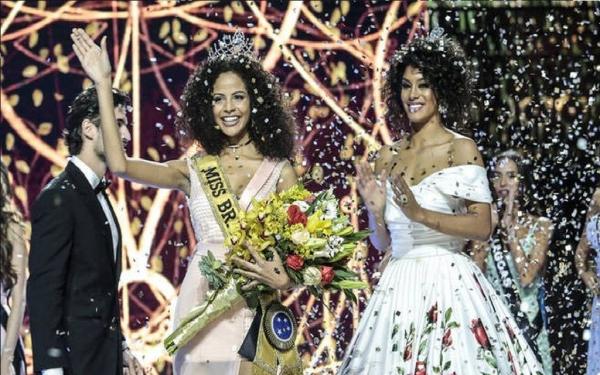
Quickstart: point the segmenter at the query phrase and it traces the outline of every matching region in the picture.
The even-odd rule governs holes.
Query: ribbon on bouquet
[[[294,317],[290,310],[279,303],[277,293],[272,293],[264,293],[260,296],[256,314],[251,326],[238,353],[253,363],[252,375],[275,375],[279,365],[281,375],[302,375],[302,365],[295,346],[296,327]],[[164,342],[167,350],[171,355],[180,348],[211,322],[243,299],[237,288],[236,281],[230,277],[225,287],[210,293],[205,302],[191,310],[184,318],[176,329]],[[228,223],[239,216],[240,208],[237,200],[231,191],[229,184],[216,156],[208,155],[193,158],[192,162],[205,194],[226,239],[229,235]]]

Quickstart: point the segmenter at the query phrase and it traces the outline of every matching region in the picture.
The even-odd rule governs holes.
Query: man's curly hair
[[[210,59],[202,65],[197,68],[189,78],[181,98],[181,111],[176,120],[176,125],[180,130],[179,134],[186,138],[198,141],[208,154],[217,155],[228,145],[227,136],[223,134],[216,124],[213,114],[212,104],[213,86],[220,74],[227,72],[233,72],[240,76],[244,83],[250,99],[250,107],[251,111],[248,130],[251,139],[264,157],[284,159],[292,157],[294,145],[294,121],[291,111],[284,98],[279,84],[274,76],[263,69],[259,61],[251,57],[243,55],[225,55],[215,59]]]
[[[391,126],[410,133],[412,131],[407,121],[401,98],[402,77],[407,66],[413,66],[421,71],[425,80],[431,85],[437,99],[444,125],[454,130],[464,131],[469,119],[470,106],[474,89],[474,74],[469,65],[464,52],[457,42],[446,36],[437,37],[419,37],[400,48],[393,57],[383,88],[383,95],[388,109],[386,118]]]

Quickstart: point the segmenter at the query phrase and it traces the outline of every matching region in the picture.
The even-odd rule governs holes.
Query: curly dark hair
[[[259,61],[249,56],[239,55],[224,55],[215,59],[210,59],[196,69],[189,78],[181,97],[181,111],[176,118],[176,126],[181,130],[177,133],[185,139],[198,141],[208,154],[217,155],[228,145],[227,138],[217,126],[213,115],[212,104],[213,86],[220,74],[227,72],[235,72],[243,81],[250,98],[251,113],[248,128],[249,136],[263,156],[270,158],[288,159],[292,157],[294,146],[294,119],[276,77],[263,69]]]
[[[79,93],[69,108],[67,113],[66,124],[63,134],[64,138],[69,150],[70,155],[76,155],[80,153],[83,142],[81,131],[81,126],[84,119],[88,119],[93,122],[96,126],[99,126],[99,105],[95,86],[92,86]],[[112,88],[114,107],[121,105],[126,106],[130,105],[130,100],[128,95],[122,91]]]
[[[431,85],[437,99],[444,125],[459,132],[464,132],[469,119],[470,106],[474,89],[474,74],[463,50],[457,42],[447,36],[443,35],[438,37],[418,37],[408,44],[404,45],[395,53],[386,76],[383,91],[383,95],[388,109],[387,118],[390,125],[402,131],[410,133],[412,130],[408,124],[402,103],[401,96],[402,78],[407,66],[413,66],[421,71],[425,80]]]
[[[9,202],[12,197],[7,170],[4,164],[0,163],[1,192],[0,195],[0,207],[2,210],[0,214],[0,279],[6,290],[11,290],[17,279],[17,274],[12,265],[12,245],[8,238],[8,230],[10,222],[13,220],[13,214],[3,211],[5,205]]]

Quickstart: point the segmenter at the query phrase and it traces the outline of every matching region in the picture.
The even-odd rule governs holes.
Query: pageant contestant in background
[[[198,269],[199,258],[210,250],[219,260],[225,257],[224,235],[217,216],[211,207],[211,200],[204,191],[209,187],[202,183],[204,174],[196,166],[204,160],[216,160],[215,170],[222,169],[226,180],[225,189],[230,188],[242,211],[246,210],[254,199],[262,199],[272,192],[287,189],[296,183],[296,175],[288,160],[293,154],[293,119],[274,76],[264,70],[259,61],[251,54],[252,46],[240,35],[224,41],[212,50],[208,60],[192,73],[184,90],[181,102],[182,114],[178,121],[189,137],[201,145],[205,152],[190,158],[160,163],[127,157],[120,144],[111,95],[111,69],[106,50],[105,38],[98,47],[83,30],[78,29],[73,32],[74,49],[85,71],[95,83],[100,97],[104,143],[108,152],[108,164],[112,172],[123,178],[156,187],[180,190],[186,194],[197,243],[196,248],[181,286],[174,314],[175,326],[193,308],[205,300],[208,289],[208,282]],[[244,304],[235,306],[230,312],[211,324],[177,352],[174,359],[174,374],[197,375],[221,374],[226,375],[251,374],[252,364],[237,354],[256,312]],[[253,273],[247,275],[275,289],[287,289],[292,285],[286,272],[278,272],[282,267],[281,260],[277,258],[261,265],[245,264]],[[276,362],[267,365],[277,368]]]
[[[487,240],[492,231],[489,183],[480,153],[472,140],[454,131],[465,123],[471,100],[473,74],[469,69],[462,49],[438,28],[427,37],[418,38],[398,51],[391,62],[384,89],[391,124],[398,126],[407,118],[411,129],[400,142],[383,148],[373,171],[366,162],[357,165],[358,188],[368,210],[372,244],[381,251],[391,248],[392,256],[363,314],[361,321],[341,366],[340,374],[462,374],[540,374],[541,367],[508,310],[476,265],[462,250],[467,239]]]
[[[65,169],[44,188],[33,205],[31,213],[32,233],[27,294],[35,371],[44,374],[104,375],[111,374],[144,374],[140,366],[128,350],[121,333],[118,293],[118,283],[121,270],[121,240],[118,222],[104,189],[108,186],[104,177],[106,170],[105,154],[99,124],[99,109],[95,88],[91,87],[79,94],[69,108],[65,132],[65,140],[71,156]],[[124,147],[130,137],[127,127],[126,107],[128,100],[126,95],[115,90],[109,93],[116,106],[112,114],[119,119],[119,147]]]
[[[525,211],[524,204],[527,195],[525,179],[530,172],[521,154],[513,150],[509,150],[494,156],[491,171],[493,186],[497,200],[497,210],[499,218],[490,242],[474,242],[473,247],[473,258],[485,273],[487,278],[510,309],[522,333],[543,364],[545,374],[552,375],[552,362],[547,331],[547,323],[544,304],[544,286],[543,277],[549,244],[553,230],[552,223],[548,218],[537,216]]]
[[[577,248],[576,253],[575,263],[577,270],[585,285],[593,295],[592,309],[591,314],[592,318],[591,333],[588,345],[588,356],[587,375],[594,375],[600,374],[600,269],[600,188],[596,188],[592,198],[586,219],[585,228]],[[595,253],[595,258],[596,270],[590,269],[589,264],[590,247]]]
[[[0,163],[0,178],[1,182],[0,203],[2,209],[0,220],[0,293],[1,313],[0,344],[1,354],[0,375],[18,375],[25,374],[26,369],[24,353],[20,333],[25,307],[25,288],[27,255],[26,250],[24,227],[22,216],[12,201],[12,193],[6,167]]]

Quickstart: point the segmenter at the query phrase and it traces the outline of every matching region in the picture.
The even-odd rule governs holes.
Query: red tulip
[[[412,357],[412,344],[410,341],[405,348],[403,357],[404,361],[407,361],[411,359]]]
[[[286,261],[286,265],[290,268],[296,271],[300,271],[302,268],[304,264],[304,259],[299,255],[295,254],[291,254],[287,256]]]
[[[414,375],[425,375],[427,374],[426,363],[422,361],[417,361],[415,367],[415,371]]]
[[[428,313],[428,319],[430,323],[434,323],[437,322],[438,314],[438,309],[437,302],[432,306]]]
[[[448,347],[452,345],[452,341],[451,330],[447,328],[443,336],[442,343],[443,347]]]
[[[489,349],[490,345],[488,337],[484,327],[481,321],[481,319],[477,318],[479,319],[473,319],[471,323],[471,330],[475,336],[476,339],[479,344],[484,348]]]
[[[287,212],[288,218],[288,223],[291,225],[300,223],[304,226],[306,226],[307,221],[307,217],[301,210],[299,206],[295,205],[290,205],[288,208]]]
[[[322,285],[326,285],[330,283],[333,279],[335,275],[335,271],[334,271],[333,267],[327,266],[322,266],[321,269],[321,281]]]

